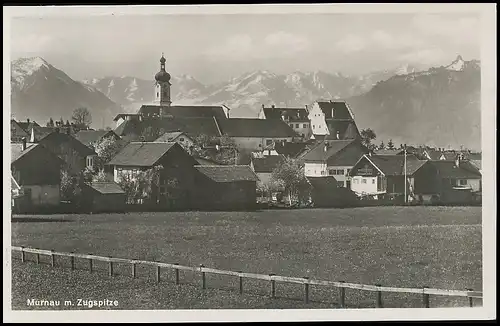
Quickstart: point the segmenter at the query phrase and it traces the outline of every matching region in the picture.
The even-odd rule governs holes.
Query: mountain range
[[[220,83],[205,85],[191,75],[172,76],[172,99],[175,104],[225,104],[231,107],[231,117],[256,117],[262,104],[282,106],[303,106],[319,99],[346,99],[354,111],[359,128],[373,128],[380,139],[387,141],[391,137],[395,143],[422,143],[456,147],[462,145],[472,148],[480,148],[480,63],[476,61],[464,61],[460,56],[449,65],[444,67],[425,69],[420,66],[404,65],[391,70],[377,71],[359,76],[348,76],[338,73],[316,72],[296,72],[279,75],[266,70],[253,71]],[[129,76],[94,78],[80,82],[74,80],[41,58],[37,57],[20,59],[12,62],[12,111],[18,119],[30,118],[44,124],[49,117],[69,119],[75,107],[84,106],[91,110],[95,127],[110,126],[114,116],[121,112],[134,112],[143,104],[152,103],[154,81],[141,79]]]

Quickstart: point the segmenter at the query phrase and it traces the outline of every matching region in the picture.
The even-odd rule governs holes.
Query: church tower
[[[160,70],[155,76],[155,98],[154,103],[163,106],[171,106],[171,99],[170,88],[171,86],[170,81],[171,77],[169,73],[165,71],[165,66],[166,60],[162,54],[160,61]],[[163,110],[161,110],[160,114],[163,115]]]

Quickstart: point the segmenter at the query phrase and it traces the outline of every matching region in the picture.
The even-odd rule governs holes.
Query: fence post
[[[71,254],[70,258],[70,262],[71,270],[74,270],[75,268],[74,256],[73,255],[72,256],[73,252],[69,253]]]
[[[173,269],[175,270],[175,283],[177,286],[180,282],[179,281],[179,269],[177,268]],[[180,265],[177,263],[173,264],[176,265]]]
[[[340,287],[339,290],[339,302],[341,307],[344,308],[345,306],[345,289],[344,287]],[[340,283],[345,283],[345,281],[340,281]]]
[[[156,267],[156,282],[159,283],[160,281],[160,267],[158,264]]]
[[[473,299],[472,297],[468,297],[469,305],[469,307],[473,307]],[[473,289],[469,288],[465,289],[468,291],[473,291]]]
[[[21,262],[24,263],[25,261],[25,255],[24,248],[25,247],[21,246]]]
[[[206,289],[206,277],[205,272],[201,272],[202,280],[202,289]],[[203,264],[200,264],[200,272],[204,266]]]
[[[309,288],[308,277],[304,276],[303,278],[305,279],[304,286],[304,302],[307,303],[309,302]]]
[[[132,263],[132,278],[136,278],[136,263]]]
[[[381,291],[377,291],[377,295],[376,306],[378,308],[383,308],[382,299],[382,293]],[[381,285],[379,284],[377,284],[374,286],[381,287]]]
[[[51,250],[51,266],[54,267],[55,267],[55,259],[54,250]]]
[[[239,293],[242,294],[243,294],[243,278],[240,274],[239,279]],[[242,272],[243,271],[239,271],[237,272],[241,274]]]
[[[109,264],[108,273],[111,278],[113,275],[113,263],[110,259]],[[109,258],[111,259],[112,257],[110,256]]]
[[[271,298],[275,298],[275,280],[271,277],[275,275],[275,274],[272,273],[268,275],[272,278],[271,279]]]
[[[36,264],[40,264],[40,255],[38,252],[36,255]]]
[[[89,268],[89,272],[92,273],[93,271],[93,263],[92,258],[88,258]],[[89,255],[91,255],[90,253]]]
[[[425,308],[429,308],[430,306],[430,299],[429,294],[425,293],[425,289],[429,287],[425,286],[423,288],[424,293],[423,291],[423,305]]]

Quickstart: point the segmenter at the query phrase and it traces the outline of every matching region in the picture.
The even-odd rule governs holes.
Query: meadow
[[[342,209],[266,210],[255,212],[177,212],[78,215],[14,216],[12,226],[12,245],[100,255],[158,261],[191,266],[203,266],[236,271],[298,277],[306,276],[316,279],[400,287],[428,287],[459,290],[470,288],[482,291],[481,207],[369,207]],[[139,279],[130,279],[130,266],[116,266],[115,271],[119,275],[112,279],[107,278],[105,263],[96,263],[97,273],[91,274],[85,271],[86,262],[77,260],[77,271],[30,263],[22,264],[13,260],[12,309],[26,309],[26,298],[40,298],[66,300],[83,297],[119,300],[121,309],[258,308],[338,308],[338,289],[313,286],[310,290],[310,304],[302,303],[302,287],[297,284],[276,284],[276,299],[269,299],[269,282],[258,280],[245,280],[245,293],[239,296],[237,278],[210,274],[207,278],[208,290],[201,290],[199,275],[190,272],[181,272],[181,286],[173,284],[173,271],[165,271],[160,284],[153,284],[154,273],[150,266],[138,268]],[[384,307],[422,307],[422,297],[415,294],[383,293]],[[346,302],[348,308],[374,307],[376,293],[347,289]],[[467,299],[431,296],[431,307],[467,306]]]

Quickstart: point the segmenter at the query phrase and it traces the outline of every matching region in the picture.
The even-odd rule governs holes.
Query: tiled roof
[[[266,119],[280,119],[285,118],[285,120],[294,121],[309,121],[308,116],[308,112],[305,107],[297,108],[290,108],[268,107],[263,108]]]
[[[274,150],[279,154],[289,157],[293,157],[294,158],[306,150],[307,146],[310,145],[308,142],[288,142],[280,143],[282,142],[277,142],[274,146]]]
[[[355,140],[334,140],[326,141],[326,140],[320,142],[313,147],[308,151],[307,151],[302,154],[298,157],[306,162],[324,162],[352,143]]]
[[[328,101],[330,102],[317,101],[318,105],[325,115],[325,119],[353,119],[345,102],[343,101]],[[332,114],[332,109],[333,111],[333,117]]]
[[[99,193],[104,194],[123,194],[125,193],[123,189],[121,189],[119,185],[114,182],[94,182],[90,183],[85,184],[88,186]]]
[[[201,165],[220,165],[220,163],[212,160],[210,159],[205,158],[201,157],[194,157],[194,158],[200,166]]]
[[[404,155],[375,155],[369,156],[365,156],[380,170],[387,176],[404,175]],[[407,155],[406,160],[406,174],[411,175],[415,173],[421,167],[428,161],[416,159],[418,158],[413,155]]]
[[[94,142],[98,141],[104,137],[107,136],[114,134],[114,131],[110,130],[81,130],[75,134],[75,138],[87,146]]]
[[[257,158],[253,157],[252,160],[253,165],[255,173],[271,173],[284,159],[285,158],[281,155],[272,155],[268,156],[265,156],[261,158]]]
[[[53,132],[41,139],[39,143],[43,145],[46,144],[50,149],[50,145],[55,145],[64,143],[69,142],[74,150],[78,152],[80,155],[84,156],[93,155],[97,155],[94,150],[85,145],[74,137],[65,133],[59,132]]]
[[[271,119],[256,119],[234,118],[229,119],[218,120],[222,133],[232,137],[245,137],[268,138],[285,138],[296,137],[298,136],[294,130],[286,123],[281,120]]]
[[[378,149],[374,151],[374,154],[379,155],[399,155],[404,154],[404,150],[402,149]]]
[[[160,108],[162,108],[167,115],[171,115],[175,117],[203,117],[208,118],[215,117],[219,119],[225,119],[226,117],[224,110],[222,106],[187,106],[182,105],[164,106],[163,107],[156,105],[142,105],[138,112],[139,114],[150,115],[160,115]]]
[[[324,138],[333,140],[336,139],[337,133],[338,131],[339,135],[339,139],[354,139],[359,137],[359,131],[354,121],[344,120],[327,120],[326,123],[329,131],[329,135]]]
[[[226,165],[210,166],[208,165],[204,166],[198,165],[200,166],[195,166],[196,169],[209,178],[214,181],[220,183],[240,181],[257,181],[259,180],[256,174],[252,171],[250,167],[246,165]]]
[[[181,135],[182,135],[185,133],[181,131],[173,131],[171,132],[166,132],[157,139],[156,138],[155,142],[168,142],[172,141]]]
[[[126,136],[131,134],[140,136],[144,130],[150,127],[158,132],[160,135],[166,132],[181,131],[192,137],[197,137],[198,135],[205,134],[209,136],[221,136],[216,120],[212,117],[193,117],[189,118],[185,117],[166,117],[162,118],[145,118],[140,121],[138,120],[126,120],[115,129],[115,133],[121,136]]]
[[[337,181],[334,176],[324,176],[320,177],[307,177],[307,181],[309,182],[312,187],[319,191],[327,191],[332,188],[337,188],[338,186]]]
[[[38,146],[40,146],[37,144],[27,144],[27,148],[23,151],[22,148],[22,144],[20,143],[11,143],[11,163],[13,163],[31,151]]]
[[[35,126],[31,126],[29,130],[30,138],[31,136],[32,130],[34,131],[34,135],[35,137],[34,141],[39,141],[46,137],[48,135],[55,132],[57,128],[53,127],[47,127]]]
[[[17,123],[23,130],[28,131],[30,130],[32,126],[39,126],[39,124],[33,121],[27,122],[28,121],[24,122],[16,121]]]
[[[437,168],[439,176],[442,178],[472,178],[477,179],[481,178],[481,174],[478,169],[468,162],[464,161],[460,162],[459,168],[455,166],[455,162],[453,161],[437,160],[439,161],[430,161],[430,163]]]
[[[179,145],[175,143],[161,142],[131,142],[126,146],[117,154],[115,155],[107,165],[136,166],[142,166],[147,167],[152,166],[161,158],[173,147]]]

